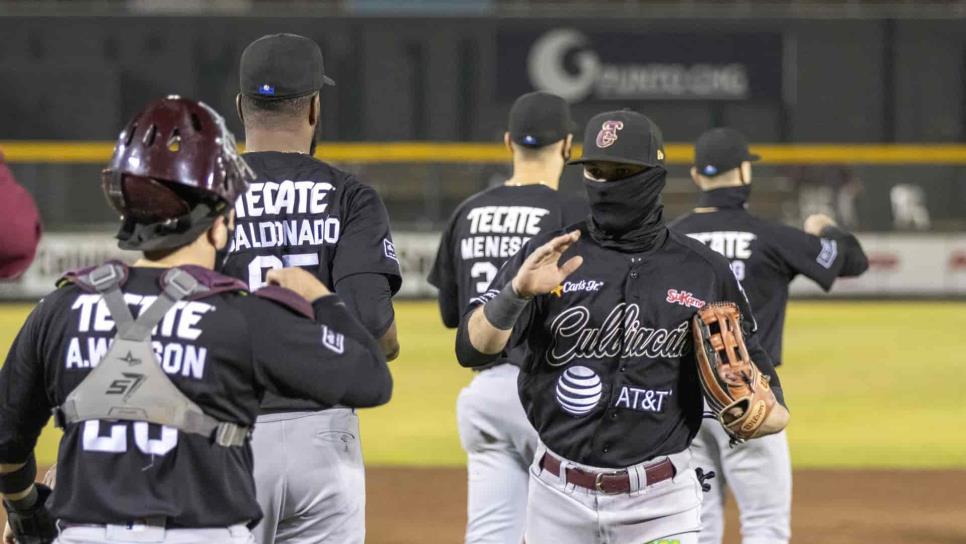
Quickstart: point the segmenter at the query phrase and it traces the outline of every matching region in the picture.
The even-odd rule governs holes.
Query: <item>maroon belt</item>
[[[565,474],[566,482],[587,489],[609,494],[629,493],[631,489],[630,477],[626,469],[610,472],[602,472],[588,471],[578,468],[568,467]],[[673,463],[668,458],[645,468],[646,484],[648,486],[670,479],[675,475],[675,469]],[[541,469],[560,475],[561,460],[548,452],[543,455],[540,462]]]

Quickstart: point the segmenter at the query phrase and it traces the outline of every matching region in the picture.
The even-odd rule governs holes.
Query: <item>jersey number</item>
[[[260,256],[254,258],[250,263],[248,267],[249,273],[249,288],[254,291],[266,285],[265,276],[262,271],[292,267],[304,267],[317,266],[319,263],[319,255],[316,253],[304,253],[302,254],[294,254],[284,255],[280,258],[274,255]]]
[[[745,262],[740,260],[734,260],[730,264],[733,274],[738,281],[744,281],[746,274],[745,266]]]
[[[497,267],[491,263],[483,261],[474,263],[470,271],[471,277],[475,280],[477,280],[476,287],[477,294],[483,294],[487,289],[492,281],[498,273]]]
[[[128,443],[127,423],[111,424],[108,435],[102,436],[100,432],[100,420],[89,420],[84,423],[82,433],[82,443],[84,451],[89,451],[113,453],[125,453],[128,449]],[[178,438],[178,429],[166,426],[160,426],[160,438],[149,438],[149,432],[150,424],[142,421],[133,422],[133,428],[136,446],[141,452],[151,455],[165,455],[177,446]]]

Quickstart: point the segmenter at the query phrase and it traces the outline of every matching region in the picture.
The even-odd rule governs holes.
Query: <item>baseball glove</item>
[[[762,374],[748,354],[741,328],[741,315],[736,305],[728,301],[709,304],[697,312],[691,321],[699,376],[708,403],[715,412],[722,425],[736,443],[760,436],[761,427],[778,401],[769,385],[769,377]]]

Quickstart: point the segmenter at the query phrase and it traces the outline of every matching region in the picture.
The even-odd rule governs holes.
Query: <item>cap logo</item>
[[[706,165],[703,169],[703,173],[706,175],[712,176],[716,174],[717,174],[718,170],[715,166],[711,165]]]
[[[659,160],[663,160],[665,159],[665,155],[663,149],[658,149],[657,152],[657,159]]]
[[[526,135],[524,138],[524,143],[528,145],[534,145],[538,142],[537,141],[535,137],[531,135]]]
[[[596,144],[598,148],[604,148],[609,147],[615,143],[618,138],[617,131],[622,130],[624,126],[622,121],[611,120],[603,122],[601,130],[598,133],[596,139]]]
[[[270,85],[266,83],[259,86],[258,90],[258,94],[265,96],[275,96],[275,87]]]

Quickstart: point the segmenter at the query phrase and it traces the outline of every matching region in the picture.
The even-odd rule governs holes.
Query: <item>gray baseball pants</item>
[[[224,528],[188,529],[167,529],[162,527],[115,525],[70,527],[62,530],[54,544],[98,544],[102,543],[121,544],[159,543],[170,544],[251,544],[255,542],[250,531],[243,524]]]
[[[257,544],[363,544],[365,540],[365,475],[359,435],[358,417],[352,409],[334,408],[323,411],[261,415],[257,420],[252,441],[257,500],[265,516],[254,531]]]
[[[724,530],[724,509],[725,485],[731,489],[738,506],[743,544],[787,544],[790,538],[791,500],[792,478],[787,436],[784,432],[748,441],[732,448],[729,444],[730,438],[717,420],[706,418],[692,445],[693,466],[715,471],[716,477],[705,482],[712,488],[705,496],[702,512],[702,529],[699,544],[721,544]]]
[[[641,475],[648,464],[662,460],[658,459],[627,469],[639,476],[633,480],[639,483],[630,493],[607,494],[564,483],[557,474],[541,469],[538,462],[546,449],[541,445],[531,468],[531,479],[527,515],[526,543],[532,544],[696,544],[698,540],[702,494],[700,485],[690,464],[690,454],[687,450],[669,457],[676,469],[676,477],[640,488]],[[613,471],[565,461],[562,465],[561,472],[568,466],[594,471]]]
[[[518,367],[505,364],[479,372],[468,386],[461,391],[457,403],[457,418],[461,443],[467,455],[468,490],[467,501],[467,524],[465,539],[466,544],[515,544],[523,542],[529,479],[529,467],[538,443],[538,435],[529,422],[519,399],[517,388]]]

